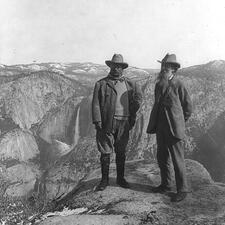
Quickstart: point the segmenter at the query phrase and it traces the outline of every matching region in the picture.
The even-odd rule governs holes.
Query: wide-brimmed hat
[[[111,65],[120,64],[122,67],[124,69],[128,67],[128,64],[127,63],[123,61],[123,56],[120,54],[114,54],[112,58],[112,60],[106,60],[105,62],[107,66],[111,67]]]
[[[161,61],[157,60],[159,63],[164,64],[172,64],[176,66],[178,68],[180,68],[180,64],[181,63],[177,62],[176,55],[174,54],[169,54],[167,53],[166,55]]]

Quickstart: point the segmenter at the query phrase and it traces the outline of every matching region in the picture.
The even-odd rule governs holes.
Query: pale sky
[[[156,60],[162,58],[167,53],[175,53],[182,67],[205,63],[211,60],[225,59],[225,0],[0,0],[0,63],[9,65],[14,64],[38,62],[91,62],[104,64],[105,60],[110,59],[114,53],[121,53],[124,57],[124,59],[129,65],[144,68],[158,68],[159,66]]]

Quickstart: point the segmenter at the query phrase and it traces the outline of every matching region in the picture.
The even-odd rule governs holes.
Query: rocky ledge
[[[181,202],[177,203],[171,203],[170,198],[174,193],[172,192],[166,195],[160,194],[155,194],[151,192],[151,187],[158,185],[160,181],[158,165],[153,162],[142,161],[137,161],[127,162],[126,167],[126,177],[131,185],[131,189],[125,189],[121,188],[116,185],[116,179],[115,164],[112,163],[110,171],[110,185],[103,192],[95,192],[93,188],[98,184],[100,176],[100,170],[93,171],[88,178],[79,185],[69,194],[63,199],[59,201],[53,212],[47,214],[42,217],[42,221],[37,222],[37,224],[44,225],[76,225],[80,224],[91,225],[124,225],[141,225],[145,224],[160,225],[222,225],[225,221],[225,184],[214,182],[205,168],[197,162],[192,160],[186,160],[186,165],[190,192],[187,198]]]

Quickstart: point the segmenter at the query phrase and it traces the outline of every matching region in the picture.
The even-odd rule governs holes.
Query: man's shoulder
[[[108,76],[104,77],[100,79],[97,81],[95,82],[98,83],[103,83],[108,81],[108,77],[106,77]]]
[[[131,86],[135,86],[136,85],[136,81],[131,79],[127,77],[124,77],[125,81],[131,85]]]
[[[184,87],[185,86],[182,80],[181,80],[177,77],[175,77],[173,78],[171,83],[176,87]]]

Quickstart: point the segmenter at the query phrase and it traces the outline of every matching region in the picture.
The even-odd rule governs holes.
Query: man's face
[[[112,75],[117,76],[121,76],[123,72],[123,69],[121,65],[119,64],[115,64],[111,65],[111,71]]]
[[[164,78],[167,79],[172,76],[175,71],[174,67],[169,64],[166,64],[162,66],[161,72]]]

